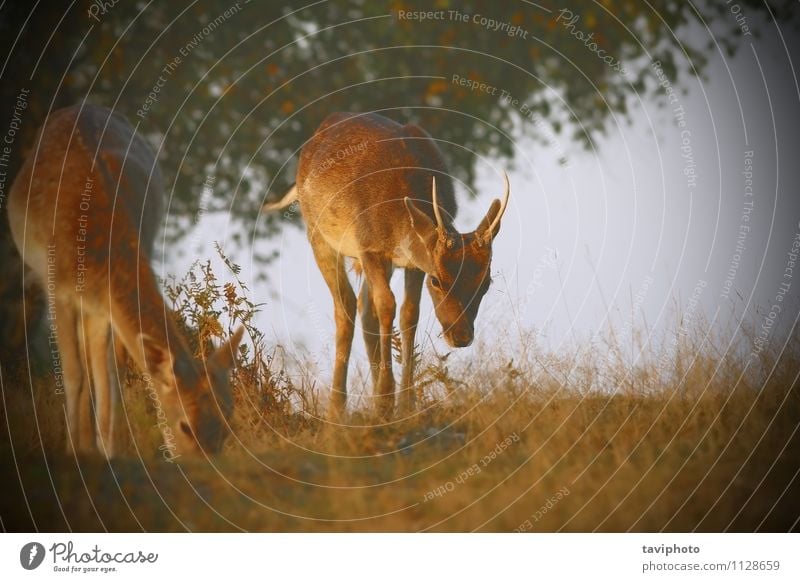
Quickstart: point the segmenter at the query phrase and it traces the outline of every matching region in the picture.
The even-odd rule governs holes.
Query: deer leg
[[[379,370],[376,397],[377,411],[380,417],[389,418],[394,410],[395,388],[392,366],[392,333],[396,307],[395,299],[389,284],[391,272],[391,265],[379,257],[367,255],[361,257],[365,275],[376,310],[379,326],[379,339],[380,355]]]
[[[112,394],[117,384],[111,380],[109,367],[113,352],[110,343],[110,328],[108,320],[98,317],[89,318],[86,332],[91,364],[94,393],[94,406],[96,426],[97,446],[101,453],[107,458],[113,458],[115,451],[113,436],[113,411],[115,399]]]
[[[111,440],[114,445],[115,453],[120,452],[122,445],[120,440],[124,428],[121,423],[123,417],[122,390],[127,378],[127,354],[122,340],[111,331],[108,354],[110,386],[110,415],[109,422],[112,435]]]
[[[414,353],[416,331],[419,318],[419,308],[423,283],[425,274],[420,270],[408,268],[405,271],[405,297],[400,313],[400,328],[402,343],[402,366],[401,389],[399,397],[399,405],[401,414],[411,414],[416,406],[414,383],[415,351]]]
[[[67,431],[67,439],[66,448],[68,453],[73,454],[77,451],[84,452],[89,452],[91,448],[82,435],[86,430],[85,425],[88,420],[90,424],[89,385],[88,376],[83,368],[84,359],[77,327],[78,321],[76,310],[69,301],[63,300],[56,302],[56,316],[55,323],[57,340],[61,362],[66,399]]]
[[[324,241],[318,238],[309,236],[317,263],[320,271],[329,288],[333,298],[336,329],[336,358],[334,366],[333,384],[330,400],[328,415],[333,420],[340,418],[346,410],[347,378],[348,366],[354,332],[354,323],[357,310],[357,301],[351,285],[347,277],[344,265],[344,257]]]
[[[370,368],[374,387],[377,390],[379,379],[380,355],[380,330],[378,318],[374,303],[371,297],[368,284],[365,277],[360,290],[359,307],[361,312],[362,328],[365,345],[370,364]]]
[[[93,380],[91,372],[93,364],[91,348],[91,324],[92,318],[84,312],[81,305],[79,309],[77,334],[79,339],[80,358],[82,374],[82,387],[80,395],[79,432],[79,450],[88,453],[96,453],[96,435],[93,385]]]

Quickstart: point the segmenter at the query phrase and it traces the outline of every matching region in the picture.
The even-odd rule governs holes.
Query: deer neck
[[[152,354],[148,355],[144,345],[145,341],[166,350],[171,354],[172,368],[178,386],[196,386],[200,373],[194,357],[175,323],[173,314],[164,301],[147,260],[140,257],[138,273],[138,283],[130,285],[113,294],[111,303],[112,324],[115,331],[121,338],[128,352],[141,370],[154,374]]]

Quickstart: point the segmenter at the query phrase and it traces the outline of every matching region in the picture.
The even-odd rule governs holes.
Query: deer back
[[[34,148],[15,180],[9,205],[9,219],[19,247],[25,246],[26,262],[43,275],[44,264],[49,264],[49,275],[64,283],[90,281],[92,285],[105,284],[112,264],[113,274],[120,287],[130,287],[136,274],[136,263],[149,261],[164,208],[163,181],[152,150],[123,117],[99,106],[84,104],[58,110],[50,115],[39,132]]]
[[[298,196],[309,229],[316,229],[332,243],[338,245],[343,253],[354,256],[357,251],[389,252],[410,235],[411,223],[403,202],[404,196],[418,201],[421,209],[434,217],[431,201],[431,177],[436,175],[440,208],[446,222],[451,223],[456,212],[456,206],[451,178],[438,147],[425,131],[413,124],[401,125],[378,114],[336,113],[328,116],[302,150],[297,173]]]
[[[102,107],[86,104],[78,116],[77,127],[81,138],[95,161],[97,172],[102,181],[103,190],[116,200],[115,213],[127,218],[136,229],[141,247],[147,256],[151,255],[157,232],[164,214],[164,192],[163,179],[155,154],[149,145],[122,116]]]

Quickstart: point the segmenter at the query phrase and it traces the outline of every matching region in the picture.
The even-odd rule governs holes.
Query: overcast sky
[[[736,326],[743,312],[773,305],[782,281],[791,284],[775,328],[797,322],[800,269],[793,280],[784,276],[789,251],[800,228],[800,198],[798,191],[800,95],[790,56],[798,47],[785,47],[775,25],[763,23],[761,40],[748,38],[734,59],[711,54],[706,80],[690,79],[687,94],[678,93],[678,102],[668,103],[664,92],[644,99],[633,98],[632,123],[611,121],[609,134],[590,153],[568,140],[542,145],[523,138],[517,142],[516,168],[509,172],[512,189],[510,206],[494,248],[493,284],[478,315],[476,342],[490,342],[521,330],[539,329],[543,344],[554,349],[573,338],[587,339],[611,321],[622,334],[645,321],[651,330],[675,329],[677,312],[692,314],[692,297],[716,327]],[[256,282],[254,272],[265,267],[251,262],[250,254],[236,253],[256,300],[267,302],[257,322],[269,340],[318,363],[323,385],[329,381],[334,329],[330,295],[316,267],[304,231],[288,226],[279,237],[258,243],[261,251],[277,247],[281,257],[268,268],[268,282]],[[499,159],[478,167],[478,198],[469,202],[464,191],[458,193],[460,208],[456,223],[461,230],[472,229],[502,188],[500,173],[508,164]],[[204,216],[194,240],[206,241],[169,266],[171,272],[183,273],[196,257],[214,257],[213,240],[224,242],[231,235],[226,215]],[[418,338],[424,350],[447,351],[426,292]],[[363,343],[357,330],[354,357],[364,367]],[[399,301],[403,280],[397,272],[393,282]],[[685,126],[679,127],[675,108],[683,107]],[[474,348],[459,350],[456,358],[470,358]],[[752,184],[746,184],[744,170],[752,168]],[[224,278],[224,267],[217,261],[217,273]],[[564,154],[568,163],[558,164]]]

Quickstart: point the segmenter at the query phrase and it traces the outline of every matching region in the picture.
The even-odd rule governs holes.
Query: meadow
[[[82,531],[787,531],[796,529],[800,515],[800,357],[800,341],[795,334],[750,356],[744,349],[755,332],[741,328],[712,337],[707,322],[695,320],[656,344],[644,333],[633,333],[633,346],[622,347],[620,336],[609,330],[600,342],[580,342],[556,352],[541,348],[534,333],[521,332],[511,345],[477,345],[467,363],[451,364],[446,355],[419,354],[419,411],[410,417],[379,424],[371,415],[368,397],[358,401],[344,424],[333,426],[324,420],[326,390],[312,374],[281,369],[275,350],[251,324],[256,309],[241,282],[220,284],[208,265],[199,265],[187,279],[165,283],[166,294],[200,354],[241,322],[251,339],[241,350],[234,385],[236,403],[231,435],[220,455],[165,461],[153,409],[140,374],[131,370],[124,381],[125,455],[113,460],[65,455],[63,396],[56,394],[52,372],[3,369],[0,456],[5,481],[0,509],[3,530]]]

